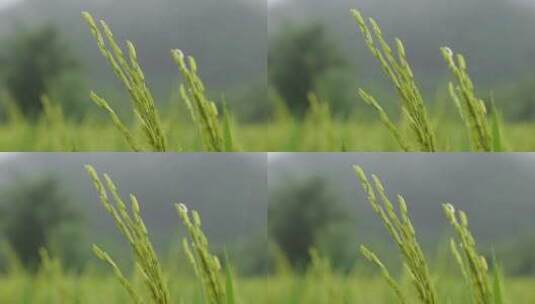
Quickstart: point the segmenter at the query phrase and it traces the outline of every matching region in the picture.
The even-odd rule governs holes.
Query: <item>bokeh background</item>
[[[309,249],[315,246],[323,256],[330,257],[334,266],[340,271],[366,268],[368,264],[359,254],[360,245],[365,244],[376,252],[395,269],[400,264],[398,252],[380,220],[372,210],[352,167],[359,164],[368,175],[375,174],[383,180],[386,191],[394,202],[397,194],[403,195],[407,202],[418,237],[433,265],[447,272],[453,260],[449,260],[449,238],[454,235],[442,209],[442,204],[448,202],[467,213],[473,234],[482,252],[491,262],[494,253],[509,275],[532,276],[535,272],[534,223],[532,219],[535,212],[535,156],[531,154],[485,154],[361,153],[271,153],[269,160],[269,190],[270,196],[269,221],[270,237],[286,254],[289,260],[297,269],[303,268],[310,262]]]
[[[266,262],[263,257],[267,249],[267,221],[266,154],[135,154],[36,153],[20,154],[5,153],[0,155],[0,165],[3,169],[0,175],[0,237],[1,243],[0,266],[4,267],[7,262],[6,251],[10,247],[26,267],[33,268],[40,262],[38,250],[45,247],[52,256],[59,257],[69,270],[85,269],[89,265],[102,265],[91,253],[91,244],[95,243],[104,248],[128,269],[131,256],[129,245],[119,233],[111,217],[104,209],[92,182],[83,166],[91,163],[100,174],[109,173],[126,201],[130,192],[137,196],[150,237],[163,260],[177,265],[182,239],[186,234],[175,208],[174,203],[184,203],[192,210],[197,210],[202,217],[204,229],[214,252],[222,256],[225,250],[236,264],[236,270],[251,274],[258,274],[265,270]]]
[[[133,0],[0,0],[0,88],[8,92],[19,103],[29,103],[29,112],[39,111],[39,95],[47,93],[56,102],[60,102],[69,116],[85,116],[89,110],[100,113],[89,100],[88,95],[90,88],[108,97],[114,108],[121,110],[129,107],[125,91],[98,50],[94,41],[80,15],[81,11],[88,11],[96,18],[103,19],[109,24],[117,39],[122,43],[128,39],[136,45],[140,62],[145,71],[148,82],[160,107],[176,100],[179,77],[178,70],[171,57],[170,50],[178,48],[197,59],[200,72],[214,98],[221,101],[222,95],[237,108],[246,108],[250,100],[259,102],[266,97],[267,15],[267,3],[261,0],[229,0],[225,1],[207,0],[157,0],[153,1]]]
[[[151,237],[162,259],[176,265],[181,240],[185,232],[172,204],[180,202],[200,212],[205,230],[214,252],[222,257],[227,250],[239,274],[254,276],[265,273],[283,259],[296,271],[308,270],[311,249],[315,249],[324,257],[329,258],[334,268],[342,273],[370,268],[359,253],[359,245],[366,244],[381,254],[382,258],[395,268],[399,265],[397,251],[380,221],[372,211],[351,166],[360,164],[368,174],[375,174],[381,178],[390,197],[400,194],[407,200],[419,239],[433,265],[446,266],[451,263],[448,244],[452,231],[442,211],[442,203],[450,202],[468,214],[472,231],[483,254],[491,261],[494,254],[510,276],[532,276],[535,271],[534,224],[532,220],[535,210],[535,157],[531,154],[454,154],[354,153],[250,153],[222,154],[48,153],[5,153],[0,155],[0,163],[3,169],[0,175],[0,267],[7,267],[11,249],[30,270],[39,264],[39,248],[46,248],[70,270],[86,270],[88,265],[102,265],[91,254],[90,245],[96,243],[107,249],[127,267],[130,255],[129,247],[100,203],[93,185],[82,166],[90,163],[101,173],[109,173],[123,195],[133,193],[137,195]]]
[[[488,103],[492,98],[503,111],[507,119],[513,121],[532,121],[535,116],[535,103],[533,96],[535,76],[531,67],[535,50],[535,40],[531,29],[535,26],[535,2],[528,0],[454,0],[450,1],[424,0],[341,0],[326,1],[316,0],[269,0],[269,18],[270,62],[269,69],[271,86],[294,109],[299,112],[307,105],[306,92],[313,91],[330,104],[339,116],[347,115],[349,109],[367,113],[367,106],[356,97],[357,87],[365,88],[377,98],[387,110],[397,109],[395,93],[391,84],[386,81],[376,60],[369,52],[349,11],[353,8],[361,10],[364,15],[376,19],[383,29],[385,37],[391,41],[395,37],[400,38],[405,44],[409,61],[413,67],[418,82],[423,88],[425,100],[432,108],[448,102],[447,86],[450,74],[439,50],[440,47],[447,46],[466,57],[470,71],[479,93]]]

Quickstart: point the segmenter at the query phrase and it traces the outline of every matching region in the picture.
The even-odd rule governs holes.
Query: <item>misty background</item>
[[[308,59],[300,63],[316,74],[312,76],[307,85],[296,80],[293,92],[298,91],[300,86],[305,86],[330,103],[335,112],[342,116],[348,109],[366,113],[368,106],[357,97],[357,88],[361,87],[372,93],[389,110],[397,109],[395,93],[391,83],[385,80],[379,65],[366,47],[360,32],[349,11],[353,8],[361,10],[364,16],[376,18],[389,42],[398,37],[404,42],[409,61],[414,69],[416,80],[422,87],[425,99],[431,106],[443,103],[451,104],[447,91],[447,85],[451,78],[450,73],[438,48],[445,46],[464,55],[479,95],[487,101],[493,98],[509,120],[533,120],[535,113],[534,89],[535,85],[535,76],[530,64],[535,53],[535,38],[532,30],[535,26],[535,2],[528,0],[456,0],[448,1],[426,0],[334,0],[330,1],[312,0],[271,0],[269,5],[270,77],[273,86],[284,96],[293,96],[276,83],[280,75],[272,75],[279,65],[288,67],[288,74],[297,75],[299,64],[288,49],[295,48],[307,53]],[[322,62],[333,55],[341,62],[328,65],[310,62]],[[285,39],[290,37],[296,41],[291,48]],[[278,61],[281,56],[288,58],[284,64]]]
[[[33,113],[32,107],[40,110],[39,96],[44,93],[63,106],[69,119],[83,117],[87,114],[104,115],[87,98],[91,89],[107,97],[121,115],[129,115],[125,91],[100,53],[79,13],[85,10],[108,22],[119,41],[132,40],[137,47],[140,61],[159,106],[184,107],[176,94],[180,77],[169,53],[175,47],[196,58],[210,97],[218,102],[226,101],[238,121],[253,123],[270,121],[277,111],[278,102],[282,100],[296,117],[301,117],[309,108],[307,93],[313,92],[323,101],[328,102],[336,117],[367,119],[372,111],[356,96],[357,89],[363,87],[383,102],[388,112],[397,111],[395,92],[390,83],[386,81],[376,61],[366,48],[349,9],[356,8],[379,22],[388,41],[397,36],[404,41],[409,59],[427,102],[434,109],[457,118],[446,89],[451,77],[439,50],[444,45],[465,56],[479,95],[487,101],[494,100],[508,121],[532,121],[535,117],[535,75],[529,64],[535,54],[535,41],[531,29],[535,27],[535,4],[528,0],[454,0],[446,2],[433,0],[335,0],[326,2],[318,0],[155,0],[150,2],[138,0],[2,0],[0,7],[0,93],[5,91],[21,105],[31,103],[30,110],[23,106],[23,112]]]
[[[221,100],[222,95],[238,109],[250,100],[254,101],[265,97],[267,42],[267,4],[260,0],[155,0],[151,1],[135,0],[1,0],[0,5],[0,59],[0,79],[9,77],[10,71],[17,61],[30,62],[21,51],[10,57],[15,41],[29,41],[28,33],[35,33],[46,27],[52,27],[56,32],[61,57],[72,57],[77,64],[76,71],[69,71],[69,76],[77,79],[61,85],[70,87],[81,94],[66,94],[63,90],[54,97],[66,107],[89,105],[80,111],[95,110],[88,96],[90,88],[109,97],[115,108],[128,108],[127,96],[122,85],[115,77],[109,65],[100,53],[85,23],[80,16],[82,11],[89,11],[95,18],[106,20],[122,47],[127,39],[135,44],[141,64],[158,103],[163,106],[177,99],[179,72],[170,55],[171,49],[178,48],[195,57],[199,67],[199,72],[206,84],[210,94],[214,99]],[[34,40],[33,46],[42,49],[35,52],[47,53],[46,42]],[[46,57],[48,61],[56,56]]]
[[[532,219],[535,214],[535,156],[531,154],[463,154],[345,153],[341,154],[317,153],[270,153],[269,165],[270,216],[269,221],[271,238],[282,227],[286,227],[290,239],[300,240],[304,232],[295,233],[297,228],[272,221],[279,218],[308,225],[310,243],[305,245],[317,247],[322,254],[333,258],[334,265],[343,269],[354,266],[361,258],[358,252],[360,244],[367,244],[388,261],[398,266],[398,253],[380,220],[372,210],[352,167],[359,164],[368,175],[375,174],[383,181],[387,194],[394,200],[396,194],[402,194],[406,200],[417,234],[429,257],[433,260],[441,259],[448,248],[449,237],[454,236],[442,209],[442,203],[450,202],[459,210],[466,211],[475,238],[482,251],[490,260],[494,251],[508,272],[518,275],[534,274],[535,268],[535,224]],[[298,205],[301,213],[295,212],[292,218],[280,213],[291,211],[288,205]],[[287,247],[292,250],[307,254],[309,248]],[[314,195],[306,196],[299,193],[304,188]],[[303,197],[300,206],[290,198]],[[296,263],[303,262],[297,258]]]
[[[50,240],[59,240],[59,248],[51,248],[54,254],[63,258],[62,247],[71,250],[76,249],[81,255],[76,262],[82,264],[88,261],[96,261],[91,254],[90,244],[96,243],[122,259],[130,256],[130,250],[127,243],[119,233],[111,217],[101,204],[93,184],[84,168],[85,163],[93,165],[99,174],[109,173],[126,201],[129,193],[135,194],[139,201],[144,219],[155,247],[163,257],[179,256],[181,239],[187,235],[174,206],[175,203],[185,203],[190,210],[197,210],[201,215],[204,230],[215,253],[221,254],[225,248],[236,261],[237,269],[256,274],[262,266],[261,255],[252,252],[265,252],[267,247],[266,218],[267,203],[266,174],[266,156],[262,154],[194,154],[78,153],[23,153],[19,154],[5,153],[1,155],[0,189],[2,196],[0,203],[0,238],[4,241],[12,236],[20,233],[21,247],[28,247],[40,233],[27,226],[40,225],[48,230],[41,247],[54,247]],[[56,229],[60,222],[66,224],[68,235]],[[0,256],[0,265],[4,262]]]
[[[98,244],[123,260],[130,256],[129,247],[102,206],[92,183],[84,169],[84,164],[92,164],[100,174],[109,173],[125,198],[130,192],[137,196],[152,240],[161,256],[176,261],[180,243],[185,231],[174,208],[174,203],[183,203],[199,212],[212,249],[221,256],[226,249],[241,274],[263,274],[283,256],[297,271],[306,269],[310,261],[309,249],[314,248],[323,256],[329,257],[334,267],[341,271],[360,270],[367,265],[359,254],[359,246],[365,244],[380,253],[387,263],[398,265],[398,252],[377,216],[373,213],[351,166],[360,164],[368,175],[375,174],[381,178],[390,197],[400,194],[405,197],[420,241],[431,261],[448,266],[448,239],[453,235],[442,209],[442,204],[448,202],[467,213],[473,233],[482,252],[492,261],[492,254],[496,255],[508,273],[514,275],[535,275],[535,224],[532,219],[535,213],[535,155],[527,154],[319,153],[159,154],[113,153],[2,153],[0,157],[0,237],[0,270],[5,269],[10,247],[30,269],[38,263],[38,248],[46,247],[69,267],[78,268],[96,261],[90,251],[91,243]]]

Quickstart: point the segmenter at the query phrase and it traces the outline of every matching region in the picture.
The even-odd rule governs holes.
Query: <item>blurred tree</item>
[[[75,264],[76,245],[80,238],[76,228],[79,224],[80,216],[65,195],[60,192],[58,181],[52,177],[47,177],[30,182],[26,181],[20,181],[3,195],[0,204],[0,214],[2,221],[2,231],[8,243],[25,267],[31,270],[35,270],[40,261],[39,249],[44,248],[66,260]],[[70,248],[66,251],[56,252],[65,248]]]
[[[532,121],[535,117],[535,86],[534,88],[535,81],[535,77],[531,76],[521,80],[513,82],[507,85],[505,85],[497,91],[496,100],[500,109],[503,109],[504,113],[506,113],[507,119],[513,121]]]
[[[307,94],[314,90],[315,84],[319,77],[331,69],[341,67],[343,63],[341,56],[327,37],[324,27],[320,24],[314,24],[310,25],[286,29],[275,37],[269,51],[268,60],[268,64],[270,81],[275,88],[288,105],[291,111],[297,115],[302,116],[308,106]]]
[[[499,255],[499,262],[505,267],[505,271],[514,276],[531,276],[535,274],[535,237],[532,233],[531,235],[521,235],[516,238],[509,244],[500,250]]]
[[[21,30],[14,34],[13,38],[5,43],[7,47],[1,58],[1,64],[5,85],[10,95],[17,103],[24,114],[30,118],[35,118],[42,110],[41,95],[65,91],[59,82],[66,80],[72,85],[74,73],[79,65],[70,52],[66,44],[62,42],[59,31],[53,25],[48,25],[41,28],[30,31]]]
[[[309,261],[309,251],[312,247],[316,246],[321,233],[332,225],[340,222],[346,218],[342,209],[338,204],[336,199],[328,190],[326,183],[321,178],[313,178],[299,184],[291,183],[275,195],[269,209],[269,227],[271,236],[287,257],[294,267],[298,269],[303,269]]]
[[[332,111],[337,117],[348,118],[352,111],[356,106],[360,106],[359,112],[368,112],[369,107],[363,103],[359,103],[354,93],[358,91],[356,85],[358,82],[356,78],[350,70],[346,68],[332,68],[319,76],[315,83],[314,91],[321,100],[329,102],[330,107]]]

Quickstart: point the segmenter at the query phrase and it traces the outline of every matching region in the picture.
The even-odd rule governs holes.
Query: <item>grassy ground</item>
[[[313,304],[340,303],[395,303],[395,297],[391,291],[387,289],[382,278],[374,276],[369,277],[359,276],[344,277],[340,275],[312,278],[305,276],[290,275],[288,276],[275,276],[268,278],[242,278],[237,280],[238,303],[309,303]],[[31,277],[27,275],[14,275],[0,277],[0,302],[17,304],[28,303],[52,304],[61,303],[69,304],[74,303],[86,304],[111,303],[130,303],[127,293],[112,275],[101,275],[88,273],[79,276],[65,275],[55,279],[45,278],[39,276]],[[171,277],[169,287],[173,296],[172,303],[202,303],[197,283],[193,278],[179,277]],[[510,278],[506,280],[507,293],[506,298],[508,303],[533,303],[535,299],[535,291],[531,288],[535,282],[534,278]],[[454,278],[440,280],[438,291],[445,303],[470,303],[470,297],[466,286]],[[140,283],[136,288],[144,290]]]
[[[233,138],[236,150],[247,152],[262,152],[269,151],[278,152],[307,151],[311,152],[328,151],[332,152],[343,151],[401,151],[400,147],[380,122],[342,122],[330,121],[327,127],[320,124],[313,125],[305,121],[300,123],[278,122],[261,124],[233,125]],[[59,125],[21,123],[0,125],[0,150],[5,151],[131,151],[123,137],[111,123],[88,120],[80,123],[63,123]],[[535,151],[535,139],[531,135],[535,127],[533,123],[505,124],[503,130],[507,151]],[[170,151],[204,151],[203,146],[195,128],[189,124],[168,126],[167,131]],[[439,151],[472,151],[462,125],[458,124],[441,123],[437,130]],[[135,134],[142,138],[141,130],[136,129]],[[150,150],[148,143],[144,149]]]

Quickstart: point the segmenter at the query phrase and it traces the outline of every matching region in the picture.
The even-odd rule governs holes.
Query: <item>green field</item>
[[[531,303],[535,300],[535,293],[532,287],[535,282],[533,277],[510,277],[504,274],[498,261],[488,264],[487,259],[479,254],[475,236],[470,233],[467,215],[448,204],[443,205],[445,216],[452,226],[451,248],[443,250],[442,258],[431,261],[420,248],[405,200],[399,195],[396,203],[391,202],[381,181],[375,176],[368,177],[360,167],[354,167],[371,206],[399,249],[402,263],[390,260],[384,263],[378,258],[386,252],[374,253],[362,244],[361,253],[370,263],[364,261],[357,263],[350,271],[335,271],[329,260],[323,257],[314,249],[310,250],[310,264],[300,271],[294,270],[282,252],[274,247],[269,272],[252,276],[241,275],[232,267],[239,260],[213,255],[203,230],[200,215],[180,204],[176,205],[178,216],[189,234],[183,241],[182,248],[163,259],[155,253],[135,195],[130,197],[130,202],[123,200],[112,180],[105,175],[100,175],[88,165],[88,172],[93,180],[103,206],[115,222],[118,229],[131,247],[135,270],[128,266],[133,260],[128,257],[113,257],[97,245],[93,245],[93,253],[103,263],[91,262],[80,272],[65,271],[60,260],[50,256],[45,250],[41,250],[41,263],[35,272],[25,269],[15,255],[8,252],[7,271],[0,276],[0,303],[152,303],[156,304],[179,303],[204,303],[221,304],[252,303],[408,303],[476,303],[480,304]],[[404,269],[390,272],[389,267],[402,264]]]
[[[380,122],[368,122],[326,120],[319,124],[308,122],[288,122],[284,121],[261,124],[244,124],[234,123],[232,129],[235,150],[247,152],[289,152],[300,151],[309,152],[370,151],[374,152],[385,151],[401,151],[400,147]],[[50,123],[44,120],[40,123],[18,122],[0,126],[0,150],[7,151],[132,151],[125,140],[112,124],[105,120],[88,119],[83,122],[70,122]],[[183,123],[173,121],[171,118],[165,121],[168,128],[169,151],[201,151],[205,150],[194,126],[187,121]],[[535,130],[535,124],[527,123],[504,124],[503,134],[506,141],[506,152],[535,151],[535,138],[531,135]],[[439,135],[439,151],[472,151],[463,126],[459,124],[441,123],[437,131]],[[143,137],[142,131],[134,127],[139,138]],[[148,143],[143,146],[146,151],[152,151]]]
[[[378,24],[372,19],[366,20],[358,11],[352,10],[353,15],[363,35],[363,39],[397,93],[397,97],[381,101],[373,96],[376,92],[360,89],[355,94],[355,103],[362,105],[344,120],[335,117],[328,102],[320,99],[313,92],[309,93],[307,110],[302,117],[291,113],[287,103],[277,96],[270,96],[273,112],[267,122],[252,124],[239,123],[226,103],[212,100],[198,72],[199,68],[194,58],[177,49],[171,51],[172,57],[183,80],[180,86],[178,99],[163,107],[156,103],[137,57],[137,51],[130,41],[122,49],[105,22],[96,22],[88,12],[82,14],[103,56],[128,93],[130,102],[123,103],[120,109],[130,109],[128,115],[116,110],[106,98],[93,91],[88,95],[104,115],[87,114],[82,120],[67,119],[61,106],[46,96],[42,97],[43,112],[38,119],[25,119],[15,100],[5,99],[4,104],[7,120],[0,128],[0,150],[20,151],[202,151],[221,152],[244,151],[419,151],[427,152],[458,151],[494,152],[535,150],[535,145],[530,134],[535,125],[504,122],[501,111],[492,103],[480,98],[469,75],[466,61],[462,55],[453,53],[449,48],[442,48],[442,54],[451,71],[452,77],[449,87],[449,97],[440,103],[434,102],[432,109],[425,101],[407,58],[404,45],[399,39],[392,46],[386,41]]]
[[[238,303],[310,303],[315,304],[338,303],[375,303],[379,304],[394,303],[394,294],[385,289],[385,283],[380,277],[372,276],[357,276],[345,277],[333,275],[322,277],[313,276],[281,275],[267,279],[259,278],[239,278],[236,283]],[[78,276],[56,273],[51,277],[49,273],[34,277],[22,274],[14,274],[0,278],[0,302],[5,303],[21,304],[26,303],[38,303],[42,304],[71,303],[91,304],[106,303],[131,303],[128,295],[114,277],[110,275],[103,275],[87,273]],[[207,303],[202,301],[198,286],[191,278],[176,276],[170,276],[169,285],[173,295],[172,303]],[[512,278],[506,280],[507,293],[506,298],[508,303],[532,303],[535,299],[535,293],[532,288],[535,280],[527,278]],[[454,278],[440,280],[439,291],[443,303],[471,303],[466,286],[461,284]],[[140,283],[137,288],[144,290]]]

